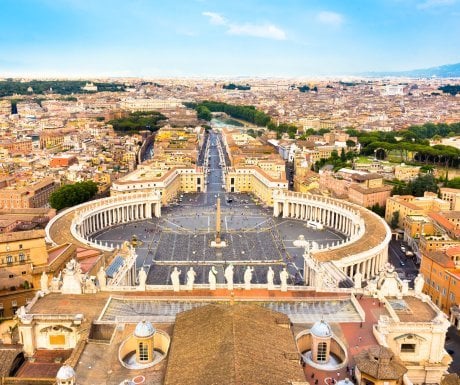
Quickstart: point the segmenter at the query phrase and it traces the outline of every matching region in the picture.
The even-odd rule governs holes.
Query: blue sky
[[[0,0],[0,76],[143,76],[147,77],[190,76],[256,76],[301,77],[350,74],[363,71],[402,70],[420,68],[460,62],[460,0],[212,0]]]

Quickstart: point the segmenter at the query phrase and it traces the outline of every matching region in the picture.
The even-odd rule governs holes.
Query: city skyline
[[[307,1],[289,0],[282,3],[276,1],[220,2],[203,0],[185,1],[176,0],[162,4],[141,0],[128,2],[101,0],[93,2],[77,0],[62,0],[58,2],[47,0],[6,0],[1,7],[4,15],[0,29],[0,76],[55,77],[130,77],[245,76],[276,77],[340,76],[370,71],[395,71],[429,67],[459,62],[460,4],[457,0],[381,0],[373,2],[354,1],[343,4],[337,0],[319,1]]]

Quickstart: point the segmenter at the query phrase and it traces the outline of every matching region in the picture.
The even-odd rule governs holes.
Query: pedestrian
[[[311,375],[312,380],[313,379],[315,375],[314,374],[313,372]]]
[[[363,322],[360,322],[360,328],[364,327],[363,326]]]

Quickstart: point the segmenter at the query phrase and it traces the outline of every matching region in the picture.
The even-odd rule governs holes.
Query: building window
[[[13,262],[13,257],[12,255],[8,255],[6,258],[6,262],[9,264],[12,264]]]
[[[25,260],[25,254],[23,253],[19,253],[19,262],[24,262]]]
[[[401,344],[401,353],[414,353],[416,345],[414,344]]]
[[[23,245],[21,244],[19,244],[19,249],[23,249]]]
[[[147,361],[149,360],[148,349],[148,344],[141,342],[139,344],[139,361]]]
[[[317,361],[325,362],[326,360],[327,346],[326,342],[321,342],[318,344],[317,357]]]

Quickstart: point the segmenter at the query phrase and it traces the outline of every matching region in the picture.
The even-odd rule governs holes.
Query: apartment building
[[[420,270],[425,280],[424,293],[429,295],[433,302],[450,317],[452,314],[452,308],[459,305],[460,297],[460,245],[456,245],[445,250],[426,250],[422,252],[422,260]]]
[[[390,197],[392,188],[383,184],[383,179],[381,175],[374,173],[367,173],[367,172],[343,168],[335,172],[328,170],[321,170],[320,175],[319,184],[321,189],[326,189],[334,196],[343,198],[364,207],[371,207],[376,204],[382,207],[384,207],[388,198]]]
[[[450,210],[450,203],[439,198],[438,198],[436,194],[431,192],[425,192],[424,197],[415,197],[411,195],[407,195],[403,196],[397,195],[388,198],[386,203],[385,220],[390,223],[395,212],[399,212],[399,216],[398,227],[403,228],[405,218],[409,215],[422,215],[432,211],[437,212]]]
[[[440,198],[444,200],[450,202],[450,210],[453,210],[460,211],[460,189],[449,188],[445,187],[441,187],[440,190]]]
[[[275,148],[262,142],[261,140],[235,130],[224,129],[222,132],[222,139],[231,163],[231,167],[227,168],[225,180],[226,190],[230,192],[245,192],[254,194],[262,203],[269,206],[273,206],[273,195],[275,191],[288,189],[288,183],[285,172],[285,163]]]
[[[14,184],[0,189],[0,208],[7,209],[40,208],[39,207],[47,206],[50,195],[58,188],[58,185],[53,178],[45,178],[29,185],[20,185]]]

